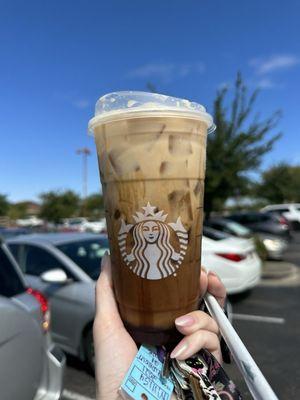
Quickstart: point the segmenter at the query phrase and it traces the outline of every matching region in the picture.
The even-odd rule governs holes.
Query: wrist
[[[121,395],[119,391],[119,387],[115,387],[114,382],[111,386],[106,380],[105,384],[105,388],[102,381],[101,388],[99,382],[96,382],[96,400],[123,400],[123,398]]]
[[[118,391],[116,392],[111,392],[103,393],[103,390],[102,393],[97,391],[96,394],[96,400],[123,400],[123,398]]]

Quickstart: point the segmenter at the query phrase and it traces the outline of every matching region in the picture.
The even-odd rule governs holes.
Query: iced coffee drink
[[[97,101],[95,117],[90,121],[89,127],[93,131],[97,148],[100,174],[103,191],[108,234],[112,260],[114,289],[120,313],[125,325],[138,343],[165,344],[175,340],[174,319],[197,308],[199,300],[199,281],[201,258],[201,244],[207,131],[213,128],[212,119],[202,106],[183,100],[161,95],[139,92],[120,92],[107,95]]]

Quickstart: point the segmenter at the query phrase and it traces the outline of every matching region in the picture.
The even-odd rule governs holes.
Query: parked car
[[[235,221],[229,219],[218,217],[214,217],[207,220],[205,221],[205,225],[214,229],[228,234],[234,236],[242,238],[250,238],[254,235],[253,234],[251,230]]]
[[[0,338],[0,374],[1,400],[59,400],[62,391],[65,357],[62,351],[54,345],[48,332],[50,315],[46,298],[39,292],[30,288],[26,288],[25,282],[13,257],[6,246],[0,241],[0,317],[1,321]]]
[[[52,313],[52,332],[54,341],[65,351],[86,361],[92,370],[94,366],[94,356],[92,334],[92,328],[95,311],[95,281],[99,276],[101,259],[105,252],[109,249],[107,236],[103,235],[87,233],[52,233],[21,236],[9,240],[8,243],[11,250],[21,267],[30,286],[43,292],[50,301]],[[259,281],[261,263],[255,252],[253,242],[249,240],[232,238],[219,232],[212,230],[206,232],[208,236],[203,238],[203,265],[219,274],[223,281],[229,293],[236,293],[251,288]]]
[[[255,237],[256,244],[256,248],[261,257],[263,256],[269,259],[279,260],[282,259],[284,254],[288,247],[288,241],[278,236],[273,235],[268,233],[258,232],[254,233],[248,228],[242,225],[235,221],[225,218],[215,217],[205,221],[205,225],[236,237],[247,238]],[[261,246],[265,248],[261,250]]]
[[[95,311],[95,280],[99,277],[101,259],[105,252],[109,249],[107,236],[88,233],[50,233],[21,236],[8,240],[8,244],[21,269],[25,275],[26,280],[30,286],[42,292],[49,300],[51,306],[52,318],[51,322],[53,339],[64,351],[78,357],[87,362],[91,369],[94,364],[94,358],[92,334],[92,328]]]
[[[75,218],[72,218],[64,219],[62,228],[63,228],[70,231],[87,232],[100,233],[104,231],[106,231],[106,223],[105,218],[104,218],[97,220],[89,220],[83,217],[79,217]]]
[[[261,274],[261,261],[256,252],[254,243],[252,239],[237,238],[211,228],[204,226],[203,230],[202,245],[202,264],[207,270],[211,270],[218,274],[226,288],[228,294],[233,294],[240,293],[255,287],[260,280]]]
[[[17,219],[16,222],[17,225],[23,227],[36,227],[41,226],[45,223],[44,222],[43,220],[38,218],[35,216],[31,216],[23,219]]]
[[[294,229],[299,229],[300,227],[300,204],[298,203],[294,203],[288,204],[279,204],[269,205],[261,209],[262,212],[267,213],[273,214],[274,213],[278,213],[287,219],[291,224]]]
[[[239,212],[225,217],[241,224],[252,230],[253,232],[266,233],[277,236],[279,236],[286,239],[290,239],[290,231],[289,226],[285,220],[278,215],[271,215],[266,213],[258,212]]]

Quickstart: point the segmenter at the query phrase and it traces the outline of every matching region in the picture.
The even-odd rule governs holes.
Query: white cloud
[[[276,55],[266,58],[257,58],[250,60],[250,64],[255,70],[257,74],[261,75],[284,69],[288,69],[300,64],[300,59],[293,55]]]
[[[81,109],[85,109],[89,107],[90,106],[90,102],[88,100],[84,99],[75,99],[77,100],[72,100],[71,103],[75,108]]]
[[[257,87],[263,89],[271,89],[279,86],[273,81],[269,78],[263,78],[257,82]]]
[[[170,63],[166,64],[161,64],[149,63],[131,70],[128,74],[128,77],[133,78],[144,78],[157,77],[163,79],[165,79],[173,73],[175,66],[175,65]]]
[[[146,79],[155,78],[167,83],[177,78],[183,78],[193,73],[203,73],[205,70],[205,64],[202,62],[198,62],[194,63],[185,63],[181,64],[169,63],[149,63],[133,69],[128,72],[127,77],[130,78],[141,78]]]

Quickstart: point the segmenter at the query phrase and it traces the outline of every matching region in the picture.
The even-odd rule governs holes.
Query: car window
[[[59,245],[56,247],[60,250],[70,258],[74,262],[88,275],[93,279],[97,279],[99,275],[100,271],[100,267],[101,259],[106,251],[109,251],[109,246],[107,238],[100,239],[96,238],[95,239],[76,241],[71,242]]]
[[[237,235],[248,235],[252,232],[244,226],[240,224],[233,221],[229,221],[227,224],[228,227],[231,232],[233,232]]]
[[[279,210],[275,209],[273,210],[274,209],[263,211],[262,212],[266,214],[273,215],[273,214],[277,215],[279,214]]]
[[[210,239],[214,240],[216,241],[225,239],[229,237],[229,235],[224,232],[219,231],[209,227],[205,226],[203,226],[203,235]]]
[[[261,213],[262,214],[256,213],[248,213],[250,214],[245,214],[236,216],[236,215],[231,218],[231,217],[229,218],[233,219],[241,224],[248,224],[260,222],[265,222],[270,220],[271,219],[270,215]]]
[[[25,288],[16,271],[12,263],[7,255],[0,245],[0,295],[8,297],[14,296],[25,291]]]
[[[13,255],[15,259],[19,264],[19,255],[20,245],[18,244],[8,244],[9,249],[12,255]]]
[[[37,246],[31,245],[24,245],[21,263],[22,269],[24,273],[36,276],[40,276],[43,273],[49,270],[58,268],[66,270],[65,269],[62,263],[54,256],[46,250]]]
[[[256,214],[254,218],[256,218],[257,222],[266,222],[271,220],[272,218],[271,219],[270,215],[261,213],[262,214]]]
[[[272,206],[272,208],[268,209],[267,208],[267,212],[278,212],[276,213],[281,212],[279,213],[284,212],[290,212],[290,211],[289,207],[285,206]]]
[[[246,220],[245,216],[241,215],[231,215],[227,218],[231,218],[230,219],[242,224],[243,223],[247,223],[247,218]]]

